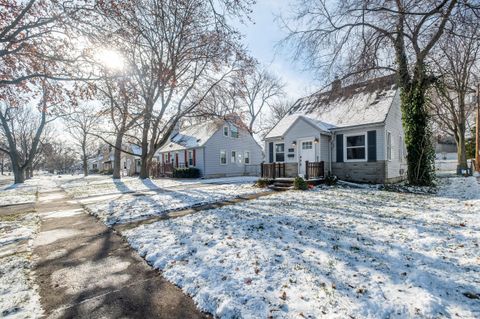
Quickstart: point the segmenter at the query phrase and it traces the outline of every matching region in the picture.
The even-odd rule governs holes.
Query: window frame
[[[250,164],[250,151],[244,151],[244,164]],[[248,158],[248,163],[247,161]],[[247,155],[248,153],[248,157]]]
[[[224,125],[223,128],[223,136],[225,137],[229,137],[229,127],[226,125]]]
[[[230,131],[229,133],[231,138],[239,138],[239,131],[238,127],[234,126],[236,125],[231,125],[230,127]],[[232,134],[234,133],[233,129],[235,129],[235,131],[236,135]]]
[[[220,161],[220,165],[225,165],[229,164],[227,162],[227,154],[226,150],[220,150],[219,157]],[[225,163],[222,163],[222,153],[224,154],[225,158]]]
[[[344,134],[343,148],[343,152],[344,162],[366,162],[368,159],[367,135],[367,132],[363,132],[365,133],[360,133]],[[365,151],[364,154],[365,154],[364,158],[360,159],[348,159],[348,149],[355,148],[361,148],[363,147]],[[364,145],[362,146],[352,146],[348,147],[347,144],[347,139],[350,137],[355,137],[357,136],[364,136]]]
[[[274,143],[274,162],[279,162],[284,163],[285,161],[285,144],[284,142],[280,142],[278,143]],[[278,161],[277,158],[277,153],[283,154],[283,161]],[[277,152],[277,145],[283,145],[283,152]]]
[[[188,150],[187,154],[188,158],[187,157],[188,166],[191,167],[189,166],[194,166],[193,161],[193,152],[192,150]]]
[[[311,150],[315,149],[313,147],[313,144],[314,146],[313,141],[302,141],[301,144],[301,150]],[[304,144],[308,144],[311,146],[308,148],[304,148]]]
[[[235,150],[231,150],[230,153],[231,157],[230,155],[230,163],[233,164],[237,164],[238,162],[237,155],[238,157],[238,152]],[[231,160],[233,159],[234,161]],[[236,155],[233,155],[234,154]]]

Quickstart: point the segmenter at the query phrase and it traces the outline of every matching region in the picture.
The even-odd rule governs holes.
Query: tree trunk
[[[461,173],[461,170],[465,170],[468,168],[466,152],[466,147],[465,130],[460,127],[458,129],[456,142],[457,140],[457,161],[458,159],[457,173]]]
[[[113,174],[113,179],[121,179],[121,151],[123,139],[123,134],[125,134],[121,131],[119,131],[116,136],[114,153]]]
[[[407,153],[408,173],[407,171],[408,180],[411,185],[424,186],[429,186],[433,184],[434,177],[434,162],[435,154],[432,141],[432,136],[428,121],[429,117],[426,107],[426,85],[415,80],[410,87],[403,88],[401,93],[402,107],[402,116],[405,133],[405,138]]]
[[[19,166],[17,161],[16,163],[12,157],[11,160],[11,165],[14,175],[14,183],[16,184],[20,184],[25,182],[25,168]]]
[[[142,146],[141,163],[140,173],[139,175],[140,179],[148,179],[149,177],[148,166],[148,137],[150,129],[151,113],[152,112],[148,110],[151,110],[153,108],[146,108],[148,109],[145,113],[144,121],[144,125],[142,133],[142,137],[141,148]]]

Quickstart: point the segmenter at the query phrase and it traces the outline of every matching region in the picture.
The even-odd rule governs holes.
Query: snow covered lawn
[[[474,178],[444,179],[438,195],[418,195],[390,192],[372,189],[354,189],[335,187],[325,187],[306,192],[292,191],[280,193],[235,205],[142,226],[123,232],[130,244],[156,268],[161,269],[165,277],[193,297],[199,308],[222,318],[414,318],[480,318],[480,282],[480,188]]]
[[[166,178],[151,180],[150,179],[142,180],[136,177],[124,177],[120,180],[113,180],[110,176],[92,175],[85,178],[73,178],[64,182],[61,186],[68,194],[75,198],[85,198],[91,196],[112,194],[138,192],[143,192],[156,191],[167,188],[176,187],[185,187],[191,185],[207,184],[242,183],[254,183],[259,177],[238,177],[228,178],[179,180]]]
[[[252,183],[218,184],[205,184],[195,183],[162,190],[153,194],[144,194],[143,196],[125,195],[119,198],[114,198],[98,203],[91,204],[86,206],[88,211],[98,217],[108,225],[123,223],[144,219],[153,216],[165,214],[167,212],[191,207],[216,202],[265,191],[266,190],[254,187]]]
[[[39,297],[34,284],[30,271],[32,265],[31,254],[31,241],[38,229],[39,221],[38,216],[31,214],[20,214],[16,215],[0,216],[0,317],[13,318],[39,318],[42,314]]]
[[[28,180],[23,184],[14,185],[16,184],[5,186],[0,188],[0,206],[31,203],[36,201],[36,196],[37,192],[40,188],[44,191],[50,188],[55,186],[54,178],[50,176],[40,175]]]

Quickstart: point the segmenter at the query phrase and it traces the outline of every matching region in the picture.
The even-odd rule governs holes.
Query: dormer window
[[[227,137],[229,136],[229,130],[228,126],[224,126],[223,128],[223,132],[224,136],[228,136]]]
[[[237,127],[232,125],[230,130],[230,134],[232,138],[237,138],[239,137],[238,133],[238,129]]]

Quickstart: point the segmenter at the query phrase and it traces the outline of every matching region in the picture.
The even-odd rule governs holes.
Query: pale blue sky
[[[287,86],[287,94],[293,99],[302,97],[318,89],[318,85],[315,81],[312,73],[303,70],[304,66],[297,62],[294,62],[285,50],[276,50],[276,44],[285,37],[286,33],[274,18],[280,14],[286,15],[292,0],[258,0],[253,9],[252,19],[253,23],[247,22],[245,26],[241,26],[240,30],[245,36],[245,42],[252,56],[265,65],[274,73],[281,77]]]

